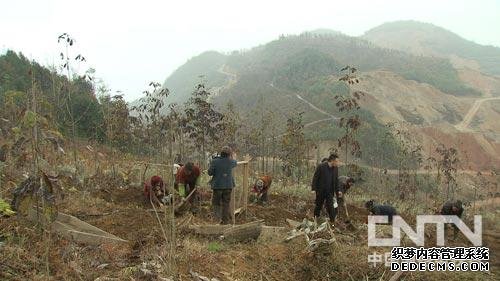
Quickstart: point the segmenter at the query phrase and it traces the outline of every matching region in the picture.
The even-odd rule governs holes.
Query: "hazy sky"
[[[163,82],[168,75],[188,59],[206,50],[230,51],[237,49],[246,49],[275,39],[281,34],[295,34],[318,28],[329,28],[351,35],[361,35],[367,30],[385,22],[409,19],[432,23],[452,31],[467,39],[483,44],[500,46],[500,0],[485,0],[479,1],[463,0],[365,1],[324,1],[220,0],[199,0],[162,1],[144,0],[135,1],[87,0],[0,0],[0,50],[11,49],[19,51],[45,65],[59,64],[57,36],[66,31],[76,40],[75,54],[80,53],[88,59],[87,64],[79,66],[81,71],[93,66],[97,70],[96,75],[104,79],[109,88],[123,91],[126,100],[131,101],[141,96],[149,81]]]

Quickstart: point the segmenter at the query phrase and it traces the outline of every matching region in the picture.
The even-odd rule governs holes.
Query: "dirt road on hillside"
[[[467,131],[467,129],[480,108],[483,102],[493,100],[500,100],[500,97],[487,97],[489,98],[484,98],[476,100],[473,105],[466,114],[461,122],[456,125],[455,126],[456,129],[462,132]]]

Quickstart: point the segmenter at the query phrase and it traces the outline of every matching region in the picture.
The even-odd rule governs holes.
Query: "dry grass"
[[[190,269],[208,277],[216,277],[223,280],[388,280],[392,273],[383,265],[373,268],[367,261],[367,256],[374,251],[384,252],[388,249],[371,248],[367,247],[366,212],[362,207],[364,201],[374,198],[394,204],[405,216],[432,212],[436,203],[419,193],[415,201],[401,200],[387,187],[374,180],[359,184],[347,195],[353,217],[353,223],[359,231],[348,231],[337,235],[338,242],[332,246],[333,255],[314,255],[305,252],[305,241],[300,237],[286,244],[278,238],[239,244],[229,244],[225,242],[198,236],[183,229],[178,230],[175,242],[175,273],[169,265],[169,241],[165,241],[155,217],[142,202],[142,188],[132,183],[144,171],[129,163],[115,161],[116,178],[103,171],[103,176],[86,181],[83,187],[72,186],[72,181],[66,183],[66,198],[59,206],[61,211],[74,215],[104,230],[130,241],[127,247],[104,245],[97,247],[76,244],[59,237],[54,237],[49,241],[43,231],[16,218],[0,219],[0,239],[4,242],[0,259],[0,280],[92,280],[110,278],[117,280],[160,280],[175,275],[177,280],[190,280]],[[269,206],[251,205],[247,213],[238,218],[238,223],[264,218],[267,225],[286,226],[285,218],[300,220],[311,215],[313,200],[308,181],[300,184],[285,184],[277,179],[271,187],[271,197]],[[411,273],[404,275],[404,280],[497,280],[495,275],[483,273]],[[496,233],[500,228],[498,205],[486,204],[478,208],[478,212],[483,215],[483,225],[491,232]],[[192,220],[197,223],[207,223],[209,205],[206,201],[199,212]],[[49,248],[50,277],[45,270],[47,244]],[[84,177],[92,175],[92,161],[88,161]],[[111,163],[100,159],[103,170],[110,170]],[[147,175],[161,172],[168,173],[168,169],[150,170]],[[6,176],[12,180],[18,175],[17,171]],[[93,155],[82,150],[81,157],[89,157]],[[207,177],[203,176],[202,185],[206,184]],[[469,192],[463,192],[464,196],[470,196]],[[128,173],[128,181],[123,175]]]

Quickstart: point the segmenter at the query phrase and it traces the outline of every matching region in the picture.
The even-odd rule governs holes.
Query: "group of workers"
[[[345,195],[353,186],[355,181],[352,177],[344,176],[339,176],[338,168],[340,164],[338,154],[332,153],[317,166],[313,176],[311,187],[315,195],[314,220],[317,222],[324,207],[331,222],[335,222],[339,210],[343,209],[348,220],[349,216],[346,204]],[[236,158],[230,147],[224,146],[218,155],[212,158],[208,170],[208,175],[211,176],[210,185],[213,191],[212,200],[213,215],[221,224],[230,224],[232,217],[230,210],[231,194],[235,184],[232,170],[237,166]],[[184,164],[176,164],[174,189],[180,196],[191,203],[198,202],[197,187],[201,173],[200,168],[191,162]],[[172,198],[161,177],[153,176],[144,186],[144,194],[147,201],[160,206],[171,203]],[[270,176],[266,175],[257,178],[251,190],[255,194],[256,202],[263,204],[268,201],[268,194],[272,181]],[[394,206],[376,204],[374,200],[370,200],[364,205],[372,215],[387,215],[391,224],[392,217],[398,214]],[[463,206],[461,201],[451,201],[444,204],[439,213],[443,215],[455,215],[461,218],[463,211]]]
[[[335,221],[337,214],[337,206],[342,204],[348,218],[345,198],[345,194],[354,184],[354,179],[346,176],[338,176],[338,168],[340,164],[339,158],[337,154],[333,153],[327,158],[323,159],[321,164],[318,165],[314,174],[312,182],[312,189],[316,194],[314,217],[316,223],[324,206],[331,222]],[[388,216],[388,222],[392,224],[393,217],[398,213],[393,206],[386,204],[376,204],[374,200],[370,200],[365,203],[366,209],[373,215]],[[455,201],[449,201],[444,204],[438,214],[443,215],[462,217],[464,209],[463,204],[459,199]],[[457,236],[457,227],[454,226],[455,231],[454,235]]]
[[[230,224],[232,217],[230,210],[231,193],[235,183],[232,170],[237,166],[237,162],[233,153],[230,147],[226,146],[222,148],[219,154],[212,158],[208,171],[208,175],[211,176],[210,184],[213,191],[212,198],[213,216],[223,224]],[[196,203],[199,199],[197,189],[199,178],[201,174],[200,168],[192,162],[188,162],[184,165],[177,163],[175,167],[175,172],[174,191],[181,197],[192,203]],[[167,188],[160,176],[153,176],[149,181],[144,184],[144,197],[147,202],[160,206],[171,203],[171,198],[172,191]],[[252,192],[256,193],[257,203],[264,203],[268,201],[268,192],[273,179],[267,175],[258,178],[252,188]]]

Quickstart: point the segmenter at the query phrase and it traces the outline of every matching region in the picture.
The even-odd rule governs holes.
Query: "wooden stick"
[[[142,182],[145,182],[146,181],[145,176],[147,171],[149,167],[149,165],[147,164],[145,164],[144,173],[143,171],[142,178]]]
[[[345,197],[343,203],[344,210],[345,208],[346,218],[349,219],[349,213],[347,208],[347,204],[345,200]]]
[[[399,279],[403,274],[405,272],[401,271],[399,271],[395,273],[389,280],[390,281],[395,281],[399,280]]]
[[[247,160],[243,167],[243,207],[244,211],[246,211],[248,207],[248,185],[249,167],[248,162]]]
[[[116,210],[114,211],[105,213],[95,214],[90,214],[78,213],[74,215],[77,217],[91,217],[106,216],[111,215],[113,214],[128,211],[126,210]]]
[[[233,225],[235,225],[235,207],[236,209],[235,204],[236,204],[235,201],[236,201],[235,194],[235,189],[234,187],[231,193],[231,206],[230,204],[231,208],[232,220]]]
[[[186,198],[183,198],[180,203],[176,206],[175,205],[174,212],[176,214],[180,214],[182,211],[182,209],[185,205],[190,199],[197,190],[197,187],[195,187]]]

